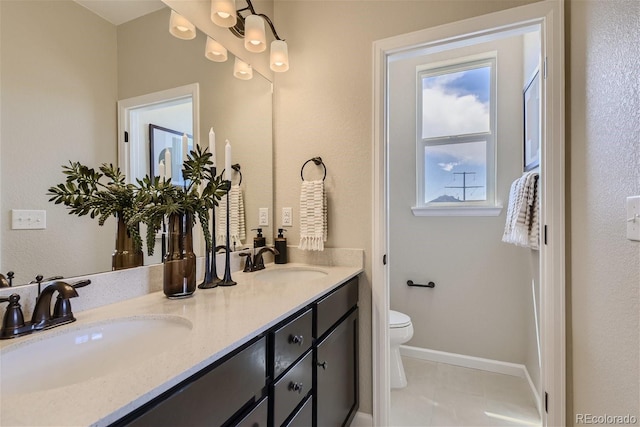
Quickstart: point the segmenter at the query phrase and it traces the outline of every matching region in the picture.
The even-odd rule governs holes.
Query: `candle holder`
[[[223,280],[217,276],[216,254],[218,247],[216,247],[216,237],[215,204],[214,202],[212,209],[212,246],[210,250],[205,253],[205,274],[203,282],[197,286],[202,289],[209,289],[217,287]],[[211,174],[212,178],[216,176],[216,167],[211,167]],[[207,232],[207,229],[202,231]]]
[[[218,284],[221,286],[233,286],[237,284],[231,277],[230,256],[230,208],[229,193],[231,186],[231,181],[226,179],[225,184],[229,190],[226,195],[227,199],[226,208],[226,240],[225,263],[225,271],[223,280]]]

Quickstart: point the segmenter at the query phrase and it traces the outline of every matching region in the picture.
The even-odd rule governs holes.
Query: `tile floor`
[[[392,427],[409,426],[421,427],[456,426],[540,426],[541,422],[532,393],[526,379],[513,376],[421,360],[402,356],[409,386],[401,390],[392,389],[391,394],[390,423]]]

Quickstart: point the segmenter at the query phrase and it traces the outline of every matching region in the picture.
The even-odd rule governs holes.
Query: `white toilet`
[[[391,388],[403,388],[407,386],[407,382],[402,361],[400,355],[399,347],[411,339],[414,331],[411,319],[408,315],[391,309],[389,313],[390,339],[390,378]]]

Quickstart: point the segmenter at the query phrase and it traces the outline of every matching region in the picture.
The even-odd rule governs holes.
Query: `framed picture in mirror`
[[[523,150],[524,156],[523,167],[525,172],[539,167],[540,161],[540,144],[541,140],[540,115],[540,87],[539,70],[536,70],[532,78],[525,87],[523,94],[524,128],[524,145]]]
[[[189,151],[193,149],[193,136],[180,131],[167,128],[157,125],[149,124],[150,169],[150,177],[158,176],[162,179],[170,180],[173,185],[184,185],[184,181],[181,172],[183,163]]]

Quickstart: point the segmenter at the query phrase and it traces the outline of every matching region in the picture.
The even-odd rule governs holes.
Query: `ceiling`
[[[115,25],[119,25],[129,21],[166,7],[160,0],[74,0],[79,4],[85,7],[101,17]]]

